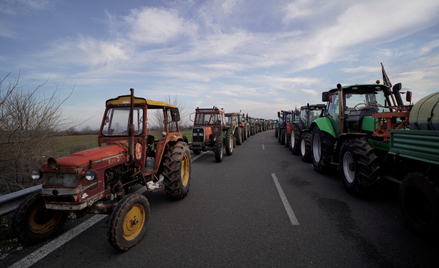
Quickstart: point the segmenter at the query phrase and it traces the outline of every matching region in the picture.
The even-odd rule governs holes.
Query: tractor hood
[[[114,162],[118,162],[116,158],[122,158],[128,157],[128,148],[122,145],[107,145],[109,146],[104,146],[86,150],[75,153],[68,156],[61,157],[55,160],[57,162],[53,164],[53,159],[49,159],[42,167],[43,169],[48,168],[54,164],[60,167],[77,167],[90,164],[90,160],[94,164],[103,164],[107,162],[106,164],[110,164]]]

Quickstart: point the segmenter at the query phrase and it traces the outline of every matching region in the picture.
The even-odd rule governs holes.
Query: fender
[[[315,120],[311,125],[310,130],[312,131],[313,128],[317,125],[321,131],[327,132],[335,138],[337,138],[337,136],[334,130],[334,128],[329,118],[323,117]]]

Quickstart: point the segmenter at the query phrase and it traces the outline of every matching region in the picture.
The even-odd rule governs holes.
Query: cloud
[[[77,39],[62,41],[54,45],[52,49],[46,52],[44,56],[50,57],[55,61],[59,63],[71,63],[91,67],[99,65],[107,66],[119,60],[128,60],[129,58],[126,51],[124,51],[122,43],[101,41],[90,37],[79,36],[79,38]]]
[[[170,41],[174,41],[179,37],[187,35],[194,35],[197,29],[196,25],[178,16],[178,12],[175,10],[168,10],[156,8],[150,8],[144,7],[144,8],[132,10],[130,15],[122,17],[123,19],[130,27],[130,31],[128,35],[131,40],[139,42],[143,44],[161,44]]]

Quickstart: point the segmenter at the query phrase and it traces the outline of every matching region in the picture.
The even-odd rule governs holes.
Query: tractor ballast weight
[[[177,107],[166,103],[135,97],[133,88],[130,94],[107,100],[105,110],[98,138],[99,147],[79,152],[56,159],[51,157],[42,165],[40,170],[32,172],[32,179],[42,181],[42,191],[29,197],[16,209],[13,219],[13,231],[21,241],[36,243],[55,235],[63,226],[68,212],[74,212],[78,218],[88,214],[111,214],[108,224],[107,237],[111,245],[117,249],[125,251],[137,244],[142,238],[146,230],[150,209],[148,201],[142,194],[130,193],[130,189],[136,185],[144,185],[148,191],[164,190],[171,199],[183,199],[189,191],[191,168],[190,151],[185,139],[180,133],[178,124],[179,112]],[[148,111],[162,109],[165,123],[161,138],[157,140],[147,132]]]

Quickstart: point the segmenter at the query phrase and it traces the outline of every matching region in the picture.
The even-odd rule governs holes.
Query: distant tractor
[[[242,128],[240,123],[242,119],[241,115],[237,113],[225,113],[225,116],[226,124],[231,130],[235,138],[236,142],[237,145],[241,145],[244,141],[244,132],[243,134],[244,129]]]
[[[240,117],[240,127],[242,128],[244,136],[244,140],[248,140],[246,139],[250,137],[250,125],[248,121],[248,113],[247,116],[243,113],[238,113],[238,114]]]
[[[312,122],[323,115],[323,112],[326,106],[325,104],[317,104],[311,105],[307,104],[306,106],[302,106],[300,110],[300,114],[293,119],[295,119],[292,124],[289,146],[293,154],[300,154],[303,161],[310,162],[311,160],[312,149],[311,144],[312,144],[311,140],[312,136],[311,132],[309,128]]]
[[[286,110],[282,110],[278,112],[279,122],[279,132],[278,141],[279,141],[281,145],[286,145],[284,146],[288,147],[291,133],[291,124],[293,120],[293,112],[291,111]]]
[[[224,147],[227,155],[232,155],[234,146],[233,130],[228,126],[226,125],[226,121],[224,117],[224,110],[221,110],[214,106],[213,108],[196,108],[194,122],[194,126],[192,132],[192,142],[188,144],[196,156],[202,152],[200,151],[214,151],[216,162],[222,162],[223,157]]]
[[[42,191],[30,196],[15,210],[12,227],[15,234],[20,240],[30,243],[37,243],[58,233],[66,221],[68,213],[74,212],[78,218],[88,214],[110,214],[107,230],[108,241],[114,248],[125,251],[137,244],[144,235],[150,214],[150,205],[144,194],[130,193],[132,186],[145,185],[148,191],[165,190],[167,196],[173,199],[182,199],[188,194],[191,177],[191,156],[189,147],[179,129],[178,122],[180,118],[178,107],[166,103],[135,97],[133,88],[130,94],[107,100],[106,107],[99,133],[98,141],[99,147],[79,152],[59,158],[50,158],[36,171],[31,174],[33,180],[42,180]],[[164,114],[164,127],[161,138],[157,139],[148,134],[147,118],[159,110]]]

